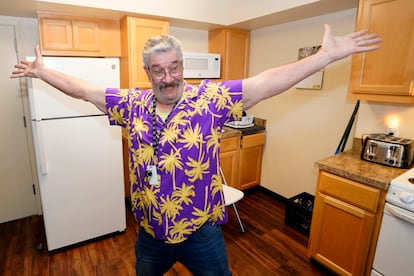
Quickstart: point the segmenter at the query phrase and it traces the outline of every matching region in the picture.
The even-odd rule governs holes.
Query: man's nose
[[[169,70],[166,69],[165,71],[164,80],[168,82],[170,80],[174,79],[174,78],[171,74]]]

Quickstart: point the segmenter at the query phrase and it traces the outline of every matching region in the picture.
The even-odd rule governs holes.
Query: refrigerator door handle
[[[40,170],[43,175],[45,175],[48,173],[48,169],[45,152],[44,151],[44,144],[42,134],[41,124],[38,122],[34,122],[32,126],[33,130],[33,133],[36,138],[35,141],[38,151],[38,159],[40,163]]]

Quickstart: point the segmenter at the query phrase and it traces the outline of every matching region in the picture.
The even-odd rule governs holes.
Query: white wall
[[[183,50],[187,52],[203,52],[208,53],[208,32],[206,31],[193,29],[173,27],[171,25],[170,30],[170,34],[174,36],[181,41],[183,46]]]
[[[286,93],[260,103],[249,112],[260,118],[267,119],[267,136],[263,159],[261,185],[285,197],[290,197],[305,191],[314,195],[316,180],[316,170],[314,166],[315,161],[333,154],[339,142],[354,107],[355,102],[348,102],[346,98],[348,85],[351,59],[347,58],[334,64],[329,65],[325,70],[322,90],[301,90],[294,88],[290,89]],[[256,74],[268,68],[295,61],[300,47],[319,45],[324,31],[323,24],[328,23],[332,25],[334,34],[342,35],[354,31],[355,24],[356,9],[345,11],[252,31],[251,36],[250,69],[250,75]]]
[[[314,193],[316,181],[316,170],[313,165],[315,161],[333,154],[337,146],[354,107],[355,102],[349,102],[346,98],[348,86],[350,67],[350,57],[345,60],[331,65],[326,68],[324,78],[323,90],[303,90],[291,89],[285,94],[261,103],[249,111],[256,116],[267,119],[267,138],[264,154],[262,173],[262,186],[286,197],[290,197],[303,191]],[[355,9],[328,15],[252,31],[251,36],[250,75],[256,74],[268,68],[294,61],[297,57],[297,49],[304,46],[319,45],[323,32],[323,24],[328,23],[332,25],[335,34],[345,34],[353,31],[356,13]],[[403,105],[377,104],[361,102],[358,119],[354,124],[355,134],[351,133],[348,143],[347,148],[351,147],[353,137],[359,137],[363,134],[384,131],[386,117],[390,114],[395,114],[400,117],[400,136],[414,137],[414,130],[410,119],[414,114],[414,108]],[[171,27],[169,32],[183,42],[184,51],[208,52],[208,31]]]
[[[314,194],[316,183],[316,175],[317,171],[314,166],[314,161],[333,155],[354,108],[355,102],[348,102],[347,97],[351,58],[329,65],[325,70],[323,90],[319,91],[290,89],[287,93],[259,104],[249,112],[256,116],[267,119],[267,137],[264,153],[261,185],[285,197],[290,197],[304,191]],[[297,49],[304,46],[312,46],[318,44],[323,33],[323,24],[328,23],[332,25],[334,34],[342,35],[353,31],[355,27],[356,8],[327,15],[252,31],[251,36],[250,71],[251,75],[258,73],[270,67],[279,65],[293,61],[297,58]],[[399,136],[414,139],[414,107],[410,105],[366,102],[361,102],[357,120],[354,124],[354,129],[348,140],[347,148],[352,147],[352,139],[368,133],[385,132],[387,118],[391,115],[399,117]]]
[[[5,16],[0,16],[0,24],[7,25],[12,25],[15,29],[16,43],[18,51],[18,59],[21,60],[30,55],[30,57],[34,55],[34,46],[39,43],[38,38],[37,20],[30,18],[13,17]],[[35,176],[36,172],[33,149],[30,123],[28,122],[26,132],[29,149],[29,156],[33,177],[32,181],[37,191],[39,191],[39,187]],[[30,114],[28,104],[28,98],[25,78],[21,78],[20,82],[23,99],[22,98],[23,110],[26,118],[30,118]],[[41,212],[41,207],[39,193],[36,194],[37,211],[40,215]],[[27,210],[32,202],[22,202],[23,207],[21,208]],[[6,60],[6,57],[2,57],[2,53],[0,53],[1,60]],[[8,68],[10,74],[15,68]],[[12,93],[9,91],[2,91],[5,93]],[[1,83],[0,87],[2,87]]]
[[[19,52],[19,56],[22,58],[29,55],[34,55],[34,49],[35,45],[39,43],[38,37],[38,33],[37,20],[33,18],[12,17],[6,16],[0,16],[0,22],[3,24],[7,24],[16,25],[16,30],[17,44]]]
[[[365,134],[374,133],[384,133],[386,130],[388,117],[392,117],[396,116],[399,120],[399,131],[398,136],[407,138],[414,139],[414,106],[407,104],[390,104],[372,103],[362,102],[361,105],[359,115],[358,122],[355,134],[356,137],[360,137]]]

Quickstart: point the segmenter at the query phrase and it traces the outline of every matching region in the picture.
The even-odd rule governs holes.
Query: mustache
[[[159,89],[163,89],[164,88],[177,86],[178,87],[180,82],[178,81],[172,81],[174,82],[166,83],[162,83],[159,85]]]

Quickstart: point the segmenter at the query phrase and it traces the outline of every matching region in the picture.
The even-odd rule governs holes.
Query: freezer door
[[[46,234],[48,250],[53,250],[114,232],[125,230],[126,224],[121,137],[121,129],[117,127],[110,127],[106,116],[87,117],[33,122],[40,191]]]
[[[73,98],[66,95],[39,79],[28,79],[28,88],[31,117],[34,120],[39,120],[53,118],[69,117],[94,115],[103,113],[94,106],[88,102]],[[57,70],[60,72],[82,79],[105,88],[107,87],[118,88],[120,84],[119,62],[119,58],[75,58],[53,57],[45,57],[44,62],[47,67]],[[29,57],[26,59],[30,60],[34,57]]]

